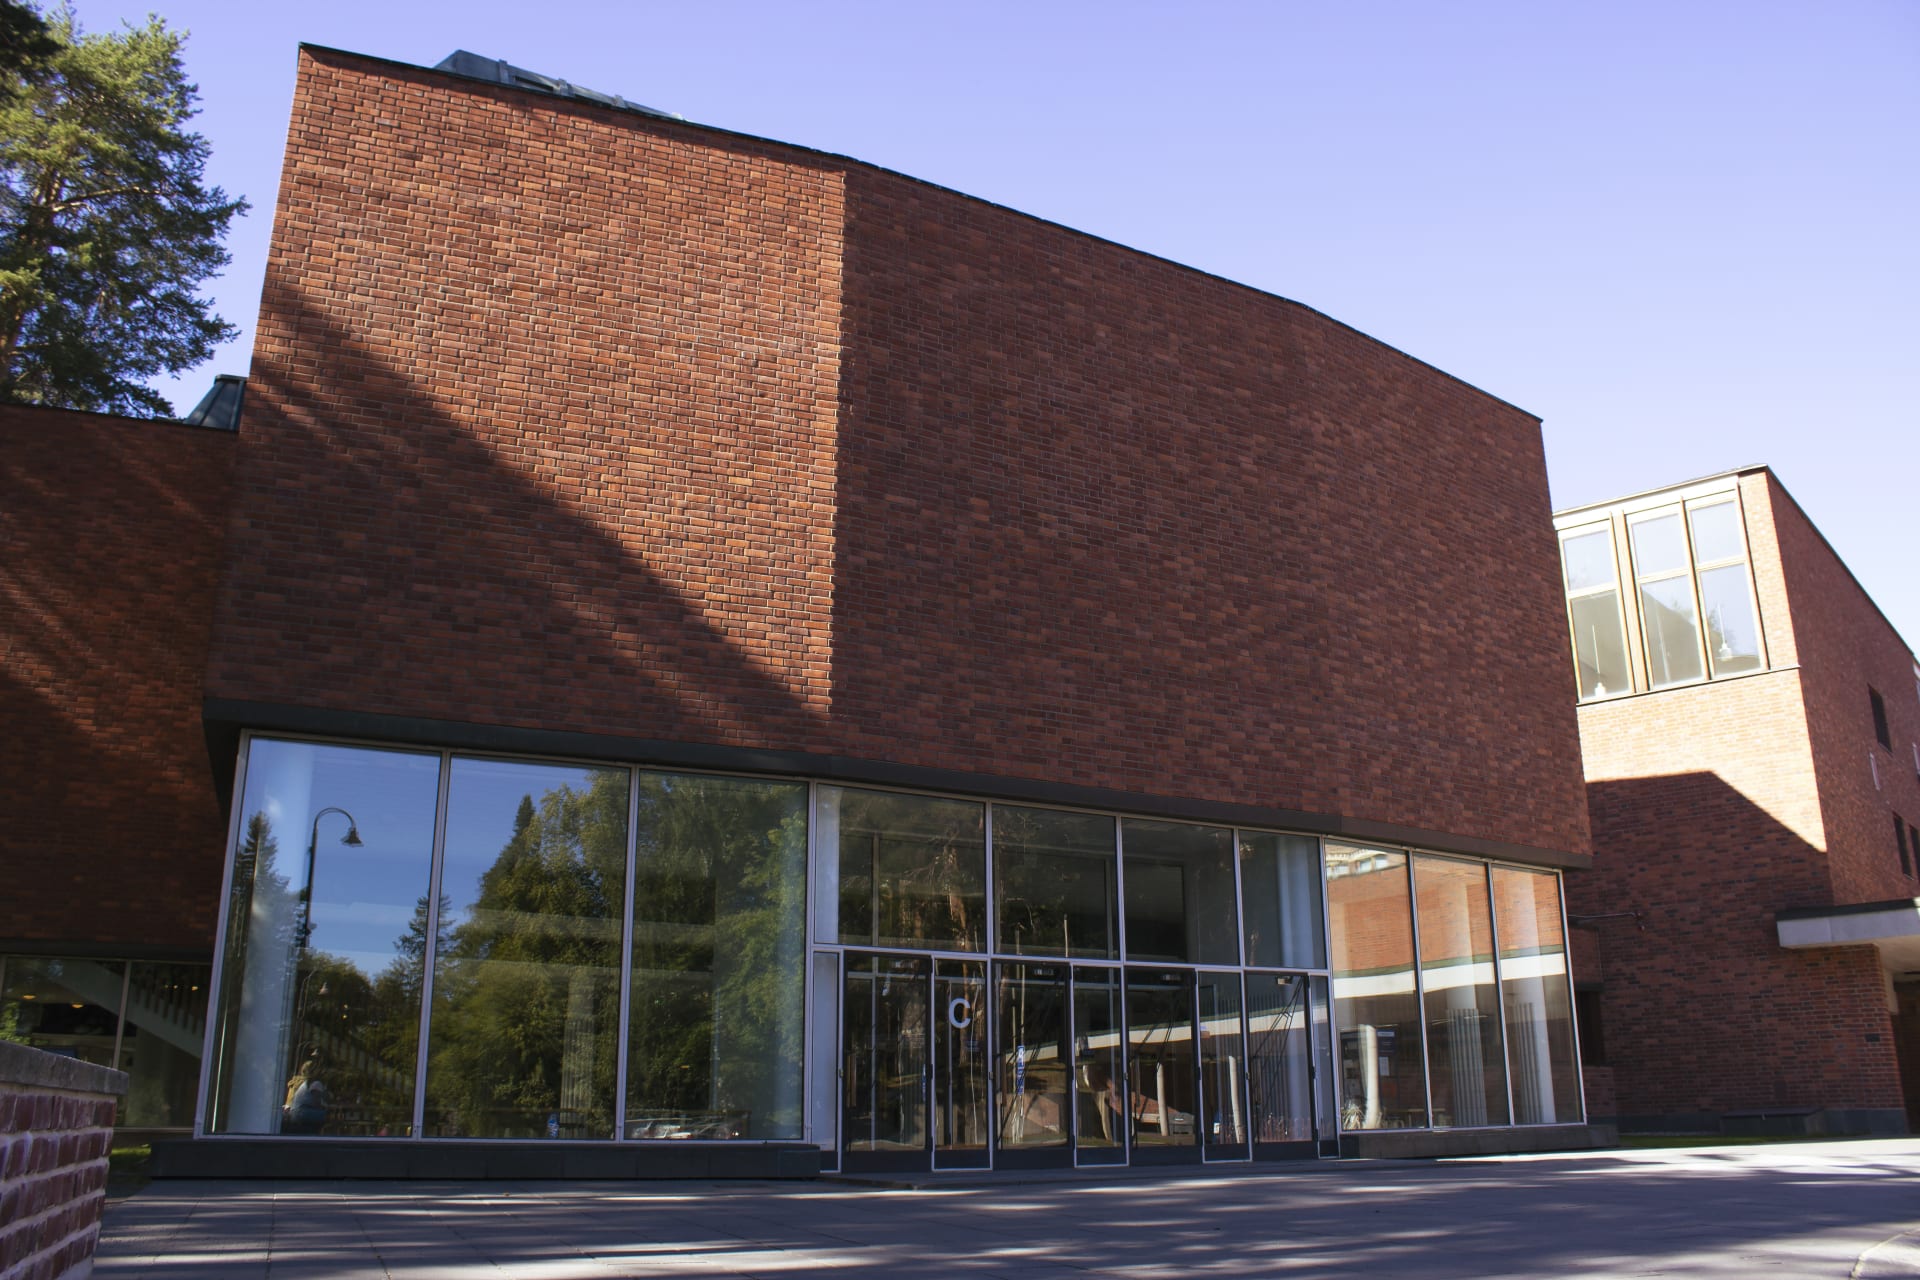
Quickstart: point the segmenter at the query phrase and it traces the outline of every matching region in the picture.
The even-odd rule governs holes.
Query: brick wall
[[[84,941],[93,946],[210,948],[221,873],[222,819],[200,722],[213,594],[226,521],[233,436],[204,428],[17,406],[0,408],[0,696],[0,883],[0,945]]]
[[[1832,823],[1850,819],[1831,802],[1822,716],[1833,677],[1823,669],[1836,563],[1818,566],[1810,589],[1803,541],[1812,529],[1766,472],[1740,479],[1766,644],[1774,671],[1581,706],[1579,711],[1596,867],[1567,881],[1571,914],[1640,913],[1594,923],[1604,981],[1603,1014],[1618,1109],[1622,1117],[1678,1117],[1766,1107],[1898,1108],[1902,1101],[1877,953],[1871,947],[1802,952],[1781,949],[1772,914],[1780,908],[1848,901],[1850,858]],[[1857,697],[1866,743],[1873,737],[1863,688]]]
[[[126,1091],[125,1074],[0,1041],[0,1280],[56,1280],[89,1275],[104,1203],[115,1098]]]
[[[1537,421],[1310,310],[989,205],[834,157],[313,49],[303,56],[240,453],[235,547],[208,681],[215,696],[493,724],[785,749],[1365,818],[1552,849],[1585,851],[1585,819],[1559,652],[1560,608]]]
[[[1915,744],[1920,742],[1920,693],[1916,693],[1913,654],[1787,492],[1768,475],[1781,561],[1791,587],[1792,611],[1806,701],[1806,713],[1832,880],[1832,902],[1845,904],[1920,896],[1920,867],[1911,860],[1903,873],[1892,820],[1897,813],[1904,823],[1920,824],[1920,776],[1916,772]],[[1882,694],[1889,722],[1891,750],[1877,741],[1868,688]]]

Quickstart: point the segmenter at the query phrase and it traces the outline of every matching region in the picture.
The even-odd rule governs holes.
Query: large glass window
[[[1516,1124],[1578,1123],[1582,1113],[1558,876],[1552,874],[1496,865],[1492,877],[1500,950],[1500,972],[1505,1011]]]
[[[4,960],[4,975],[0,979],[0,1039],[25,1044],[48,1053],[110,1067],[114,1065],[125,964],[115,960],[12,956]]]
[[[1416,988],[1407,856],[1404,852],[1329,844],[1326,851],[1331,934],[1335,1021],[1340,1030],[1342,1128],[1352,1130],[1426,1126],[1428,1122],[1419,1003]]]
[[[1611,526],[1603,524],[1562,534],[1561,547],[1566,594],[1578,676],[1579,697],[1584,700],[1632,691]]]
[[[426,1094],[428,1131],[435,1136],[604,1138],[612,1137],[629,799],[628,771],[483,759],[453,760],[445,826],[439,937],[436,941]]]
[[[1245,958],[1248,967],[1281,968],[1321,968],[1325,966],[1324,930],[1322,926],[1322,880],[1318,840],[1304,836],[1240,832],[1239,843]]]
[[[192,1126],[205,1031],[210,970],[207,964],[131,961],[120,1041],[119,1066],[129,1075],[129,1091],[125,1099],[120,1124],[134,1128],[187,1128]]]
[[[1109,816],[996,804],[993,813],[993,843],[998,949],[1006,953],[1105,959],[1118,957],[1115,918],[1116,847],[1114,819]]]
[[[1731,495],[1722,500],[1692,505],[1689,510],[1695,567],[1699,583],[1701,606],[1705,614],[1707,651],[1714,677],[1760,669],[1761,664],[1760,641],[1753,608],[1750,579],[1737,500]]]
[[[822,787],[819,791],[816,841],[823,864],[831,860],[830,877],[837,911],[828,909],[822,892],[822,925],[832,924],[822,938],[856,945],[972,951],[985,949],[985,806],[979,803],[905,794]]]
[[[438,755],[254,738],[249,749],[227,916],[208,1123],[211,1132],[402,1136],[412,1131],[421,991],[428,931],[430,869],[440,763]]]
[[[1703,678],[1699,630],[1685,534],[1678,505],[1635,517],[1629,523],[1639,597],[1648,679],[1653,689]]]
[[[1471,1126],[1507,1124],[1507,1102],[1486,865],[1418,855],[1414,867],[1433,1118],[1434,1125]]]
[[[626,1130],[629,1137],[795,1139],[801,1132],[804,954],[803,909],[806,857],[806,785],[797,783],[657,772],[639,773],[628,1051]]]
[[[1128,819],[1122,825],[1126,895],[1127,955],[1134,960],[1234,965],[1239,963],[1235,908],[1234,845],[1231,829],[1188,824]]]

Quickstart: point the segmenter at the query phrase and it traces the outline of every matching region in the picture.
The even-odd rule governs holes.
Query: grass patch
[[[1737,1135],[1677,1134],[1621,1134],[1619,1141],[1622,1149],[1654,1149],[1778,1144],[1830,1140],[1825,1138],[1805,1135]]]
[[[147,1169],[151,1156],[151,1145],[142,1144],[109,1148],[108,1183],[110,1194],[117,1195],[129,1194],[145,1185],[149,1180]]]

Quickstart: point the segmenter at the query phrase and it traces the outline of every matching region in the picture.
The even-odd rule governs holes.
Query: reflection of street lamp
[[[357,830],[357,823],[351,814],[339,807],[326,807],[314,815],[306,859],[306,876],[301,897],[301,922],[297,937],[297,946],[303,950],[307,948],[311,927],[311,906],[319,824],[321,819],[328,814],[335,813],[348,818],[349,828],[340,843],[350,847],[361,847],[363,843]]]

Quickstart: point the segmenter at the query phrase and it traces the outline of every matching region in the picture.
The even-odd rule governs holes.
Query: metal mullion
[[[802,1141],[818,1144],[814,1129],[814,1068],[820,1048],[815,1041],[813,1021],[816,948],[815,943],[816,923],[813,917],[815,903],[817,783],[811,780],[806,783],[806,805],[804,885],[802,897],[803,953],[803,975],[805,986],[802,1003],[803,1028],[802,1041]],[[836,1046],[836,1074],[838,1069],[840,1051]]]
[[[1513,1055],[1505,1007],[1505,994],[1498,914],[1498,899],[1494,881],[1493,867],[1490,863],[1484,865],[1484,877],[1489,905],[1490,933],[1494,974],[1494,987],[1501,1031],[1501,1049],[1504,1060],[1502,1064],[1508,1102],[1507,1127],[1518,1127],[1519,1123],[1515,1106],[1514,1083],[1512,1075]]]
[[[214,951],[208,988],[208,1010],[200,1064],[194,1132],[194,1138],[206,1137],[206,1122],[213,1103],[210,1094],[212,1072],[217,1052],[216,1041],[223,1023],[220,1003],[224,974],[224,958],[227,953],[227,931],[230,926],[229,911],[241,819],[245,803],[246,770],[253,736],[251,730],[243,730],[238,745],[221,890],[217,911]]]
[[[1555,870],[1552,874],[1559,905],[1562,929],[1561,946],[1562,965],[1568,1003],[1567,1012],[1572,1033],[1574,1074],[1579,1108],[1580,1124],[1588,1123],[1584,1090],[1584,1064],[1579,1039],[1578,1021],[1571,967],[1571,941],[1567,918],[1563,873]],[[1551,1065],[1549,1061],[1549,1082],[1551,1085]]]
[[[985,931],[980,961],[983,978],[981,1009],[974,1016],[984,1021],[979,1039],[986,1048],[982,1058],[986,1079],[985,1096],[987,1131],[988,1171],[996,1169],[999,1143],[997,1076],[995,1069],[994,1042],[997,1026],[997,1010],[994,999],[996,967],[992,957],[998,938],[998,913],[996,894],[995,802],[985,802],[984,828],[985,858],[985,907],[983,923]],[[1070,957],[1066,962],[1068,995],[1068,1030],[1072,1029],[1072,969]],[[1070,1116],[1075,1105],[1070,1087]]]
[[[1332,1093],[1332,1114],[1326,1118],[1338,1150],[1342,1135],[1341,1121],[1343,1102],[1338,1058],[1340,1033],[1336,1019],[1333,968],[1333,951],[1330,933],[1330,898],[1326,854],[1327,839],[1319,837],[1316,841],[1321,897],[1321,930],[1322,956],[1325,966],[1327,1008],[1326,1028],[1329,1041],[1326,1047]],[[1310,979],[1306,985],[1310,1069],[1310,1084],[1321,1066],[1313,1033],[1313,989]],[[1317,1120],[1321,1098],[1319,1089],[1314,1086],[1312,1104],[1316,1117],[1315,1132],[1316,1158],[1321,1157],[1317,1145],[1325,1139]]]
[[[625,1141],[627,1136],[626,1115],[631,997],[633,970],[635,892],[637,876],[637,840],[639,789],[639,768],[629,768],[630,788],[626,846],[622,944],[619,960],[619,994],[616,1060],[616,1096],[614,1101],[615,1141]]]
[[[121,959],[123,970],[119,1006],[116,1012],[116,1029],[111,1062],[115,1070],[125,1069],[120,1066],[126,1018],[126,1010],[130,989],[130,978],[133,961],[129,958]]]
[[[1429,1039],[1424,999],[1425,995],[1423,964],[1420,937],[1417,889],[1414,873],[1414,851],[1404,850],[1413,942],[1413,973],[1415,978],[1416,1026],[1419,1032],[1422,1053],[1426,1119],[1425,1129],[1434,1129],[1434,1111],[1431,1087],[1431,1069]]]
[[[1235,907],[1233,924],[1235,929],[1235,952],[1238,967],[1244,970],[1247,960],[1245,949],[1246,925],[1241,850],[1241,828],[1232,828],[1233,855],[1232,862],[1235,887]]]
[[[412,1136],[415,1141],[425,1138],[425,1091],[427,1076],[430,1026],[443,884],[445,845],[453,756],[452,751],[442,749],[437,791],[435,820],[430,865],[429,893],[416,1055]]]
[[[1114,942],[1113,949],[1117,964],[1126,964],[1128,957],[1126,926],[1123,820],[1117,813],[1113,818],[1114,844],[1114,877],[1112,881]]]

